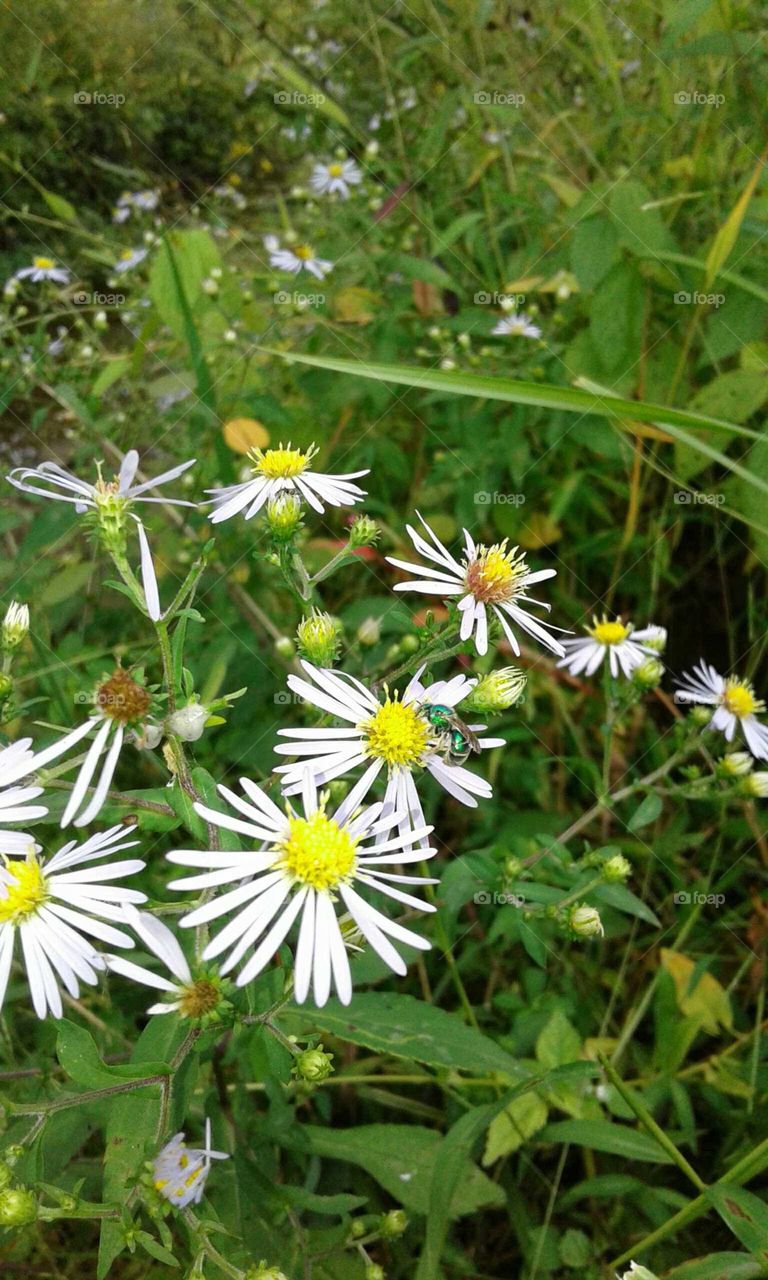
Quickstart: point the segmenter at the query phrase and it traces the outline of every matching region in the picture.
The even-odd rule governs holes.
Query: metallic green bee
[[[481,747],[476,735],[456,713],[453,708],[442,704],[425,704],[422,709],[426,719],[435,732],[435,745],[447,763],[458,764],[464,763],[472,752],[480,753]]]

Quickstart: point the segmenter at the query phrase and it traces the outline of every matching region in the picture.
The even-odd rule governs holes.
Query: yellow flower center
[[[610,621],[604,616],[599,623],[595,617],[593,621],[593,627],[587,629],[589,634],[599,643],[608,646],[617,645],[627,639],[631,632],[631,626],[622,624],[620,620]]]
[[[5,871],[12,877],[10,881],[3,881],[0,887],[0,893],[4,890],[6,896],[0,896],[0,923],[19,924],[36,913],[47,899],[47,885],[41,868],[35,857],[31,857],[26,860],[6,860]]]
[[[310,819],[295,817],[289,818],[289,832],[282,845],[280,866],[298,882],[319,891],[332,890],[354,870],[356,859],[356,841],[332,819],[328,818],[322,810],[317,810]]]
[[[180,997],[179,1010],[182,1016],[193,1018],[200,1018],[213,1011],[218,1005],[220,998],[220,991],[215,983],[207,979],[200,979],[184,988]]]
[[[143,720],[148,713],[151,705],[151,697],[145,688],[133,680],[129,673],[121,668],[117,668],[110,678],[99,686],[96,695],[96,704],[103,716],[124,724]]]
[[[309,244],[298,244],[293,247],[293,254],[302,261],[307,261],[314,258],[314,250]]]
[[[739,718],[746,717],[761,712],[765,709],[765,704],[755,696],[753,689],[749,683],[733,677],[726,680],[726,686],[723,696],[723,704],[725,708]]]
[[[343,165],[339,163],[332,163],[328,168],[327,173],[333,178],[340,177],[343,173]]]
[[[127,249],[122,251],[120,256],[122,261],[126,261],[130,259],[133,255],[133,250]]]
[[[302,474],[309,464],[316,451],[314,444],[305,452],[292,448],[290,443],[285,447],[281,445],[275,449],[269,449],[265,451],[258,449],[252,450],[251,457],[254,463],[254,471],[269,479],[290,478]]]
[[[430,738],[430,726],[413,705],[405,705],[399,701],[388,698],[374,715],[360,726],[367,738],[368,755],[383,759],[389,767],[402,766],[413,767],[419,765],[427,751]]]
[[[517,546],[507,550],[507,539],[501,543],[490,546],[480,546],[475,559],[467,566],[465,580],[467,589],[479,601],[492,604],[510,600],[518,591],[527,569],[524,553],[517,554]]]
[[[33,257],[33,263],[34,267],[41,270],[52,270],[55,266],[55,260],[45,257]]]

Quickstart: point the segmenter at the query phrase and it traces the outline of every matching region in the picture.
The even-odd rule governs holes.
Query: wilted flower
[[[205,1145],[202,1149],[187,1147],[184,1132],[177,1133],[158,1155],[153,1165],[154,1188],[166,1199],[179,1208],[199,1203],[203,1196],[212,1160],[229,1159],[228,1154],[211,1149],[211,1131],[210,1120],[206,1119],[205,1136]]]

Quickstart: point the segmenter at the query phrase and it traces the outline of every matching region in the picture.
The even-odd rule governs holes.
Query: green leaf
[[[768,1267],[768,1205],[752,1193],[741,1187],[719,1183],[709,1187],[706,1192],[706,1197],[717,1210],[723,1220],[737,1238],[764,1268]]]
[[[564,1013],[559,1008],[553,1014],[539,1035],[536,1044],[536,1058],[546,1068],[553,1068],[579,1059],[581,1047],[581,1038]]]
[[[205,845],[209,845],[209,833],[206,821],[195,812],[193,799],[184,789],[179,782],[175,781],[173,786],[166,791],[166,799],[191,835]],[[214,780],[204,768],[192,769],[192,781],[197,794],[206,806],[220,812],[228,812],[228,806],[219,794]],[[219,843],[223,850],[237,850],[243,846],[236,833],[217,827]]]
[[[667,1164],[671,1163],[671,1157],[646,1134],[622,1125],[618,1125],[605,1120],[566,1120],[550,1124],[539,1135],[542,1141],[570,1143],[630,1160]]]
[[[602,884],[592,891],[596,901],[605,903],[613,908],[635,917],[654,927],[660,927],[660,921],[654,912],[636,895],[624,885],[616,884]]]
[[[175,230],[168,233],[152,264],[149,275],[148,291],[161,319],[177,337],[187,338],[185,306],[192,307],[203,294],[202,285],[212,269],[221,267],[220,254],[215,242],[206,230]],[[181,297],[179,286],[183,292]]]
[[[79,220],[77,212],[74,206],[67,200],[61,196],[44,188],[40,187],[39,189],[46,204],[55,217],[65,222],[77,224]]]
[[[299,1130],[314,1154],[360,1166],[409,1211],[425,1215],[429,1209],[429,1191],[433,1170],[444,1139],[440,1134],[420,1126],[392,1124],[371,1124],[344,1130],[305,1125]],[[461,1165],[461,1178],[450,1201],[449,1216],[453,1218],[472,1213],[486,1206],[500,1207],[505,1201],[504,1192],[473,1164],[464,1158]]]
[[[58,1024],[57,1053],[60,1064],[70,1079],[91,1089],[97,1089],[147,1077],[168,1075],[170,1069],[165,1063],[144,1061],[136,1065],[129,1063],[109,1066],[103,1062],[93,1039],[86,1029],[63,1018]]]
[[[619,242],[640,258],[654,258],[658,251],[674,250],[675,243],[658,208],[643,207],[653,202],[651,194],[643,184],[631,178],[615,186],[610,197],[610,211]]]
[[[424,1063],[433,1067],[463,1070],[472,1073],[496,1073],[520,1077],[524,1069],[491,1039],[464,1024],[460,1017],[405,994],[382,992],[358,992],[350,1008],[332,999],[323,1009],[285,1009],[279,1017],[302,1027],[310,1027],[373,1050]]]
[[[627,831],[635,832],[652,823],[661,813],[663,805],[660,797],[655,792],[651,792],[644,798],[627,823]]]
[[[608,273],[617,260],[617,248],[618,240],[613,224],[605,217],[597,216],[585,218],[576,225],[571,246],[571,266],[581,288],[588,291],[594,288]]]
[[[751,1258],[742,1253],[720,1252],[686,1262],[667,1273],[667,1280],[751,1280],[765,1274],[763,1268]]]
[[[642,326],[643,298],[635,263],[623,262],[615,266],[600,284],[594,296],[590,310],[590,333],[595,347],[606,370],[611,371],[634,360],[639,349]]]
[[[486,1167],[502,1157],[510,1154],[519,1149],[525,1141],[545,1125],[548,1117],[548,1108],[544,1101],[535,1093],[531,1091],[515,1099],[492,1120],[488,1132],[487,1140],[482,1162]]]

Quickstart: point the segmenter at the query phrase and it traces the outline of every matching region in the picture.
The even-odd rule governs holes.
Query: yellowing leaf
[[[543,178],[561,202],[570,208],[575,206],[583,196],[583,188],[578,187],[574,184],[558,176],[544,174]]]
[[[699,1020],[702,1029],[709,1034],[717,1034],[720,1027],[730,1028],[732,1024],[732,1013],[728,994],[712,973],[702,972],[691,989],[691,979],[696,966],[693,960],[678,952],[662,948],[661,955],[662,966],[671,976],[674,982],[678,1007],[684,1016]]]
[[[715,236],[706,259],[705,290],[714,280],[730,254],[737,240],[743,221],[759,180],[768,151],[768,145],[760,157],[743,192]]]
[[[545,1125],[548,1115],[548,1107],[535,1092],[530,1091],[513,1100],[506,1109],[498,1114],[490,1124],[482,1164],[486,1167],[498,1159],[515,1151],[530,1137]]]
[[[341,290],[333,299],[333,313],[336,320],[342,323],[352,323],[362,325],[370,323],[374,318],[377,307],[381,304],[381,297],[373,291],[363,287],[351,286]]]
[[[236,418],[228,421],[223,427],[223,434],[225,442],[229,448],[236,452],[245,454],[254,448],[265,448],[269,443],[269,434],[266,428],[257,420],[248,418]]]

